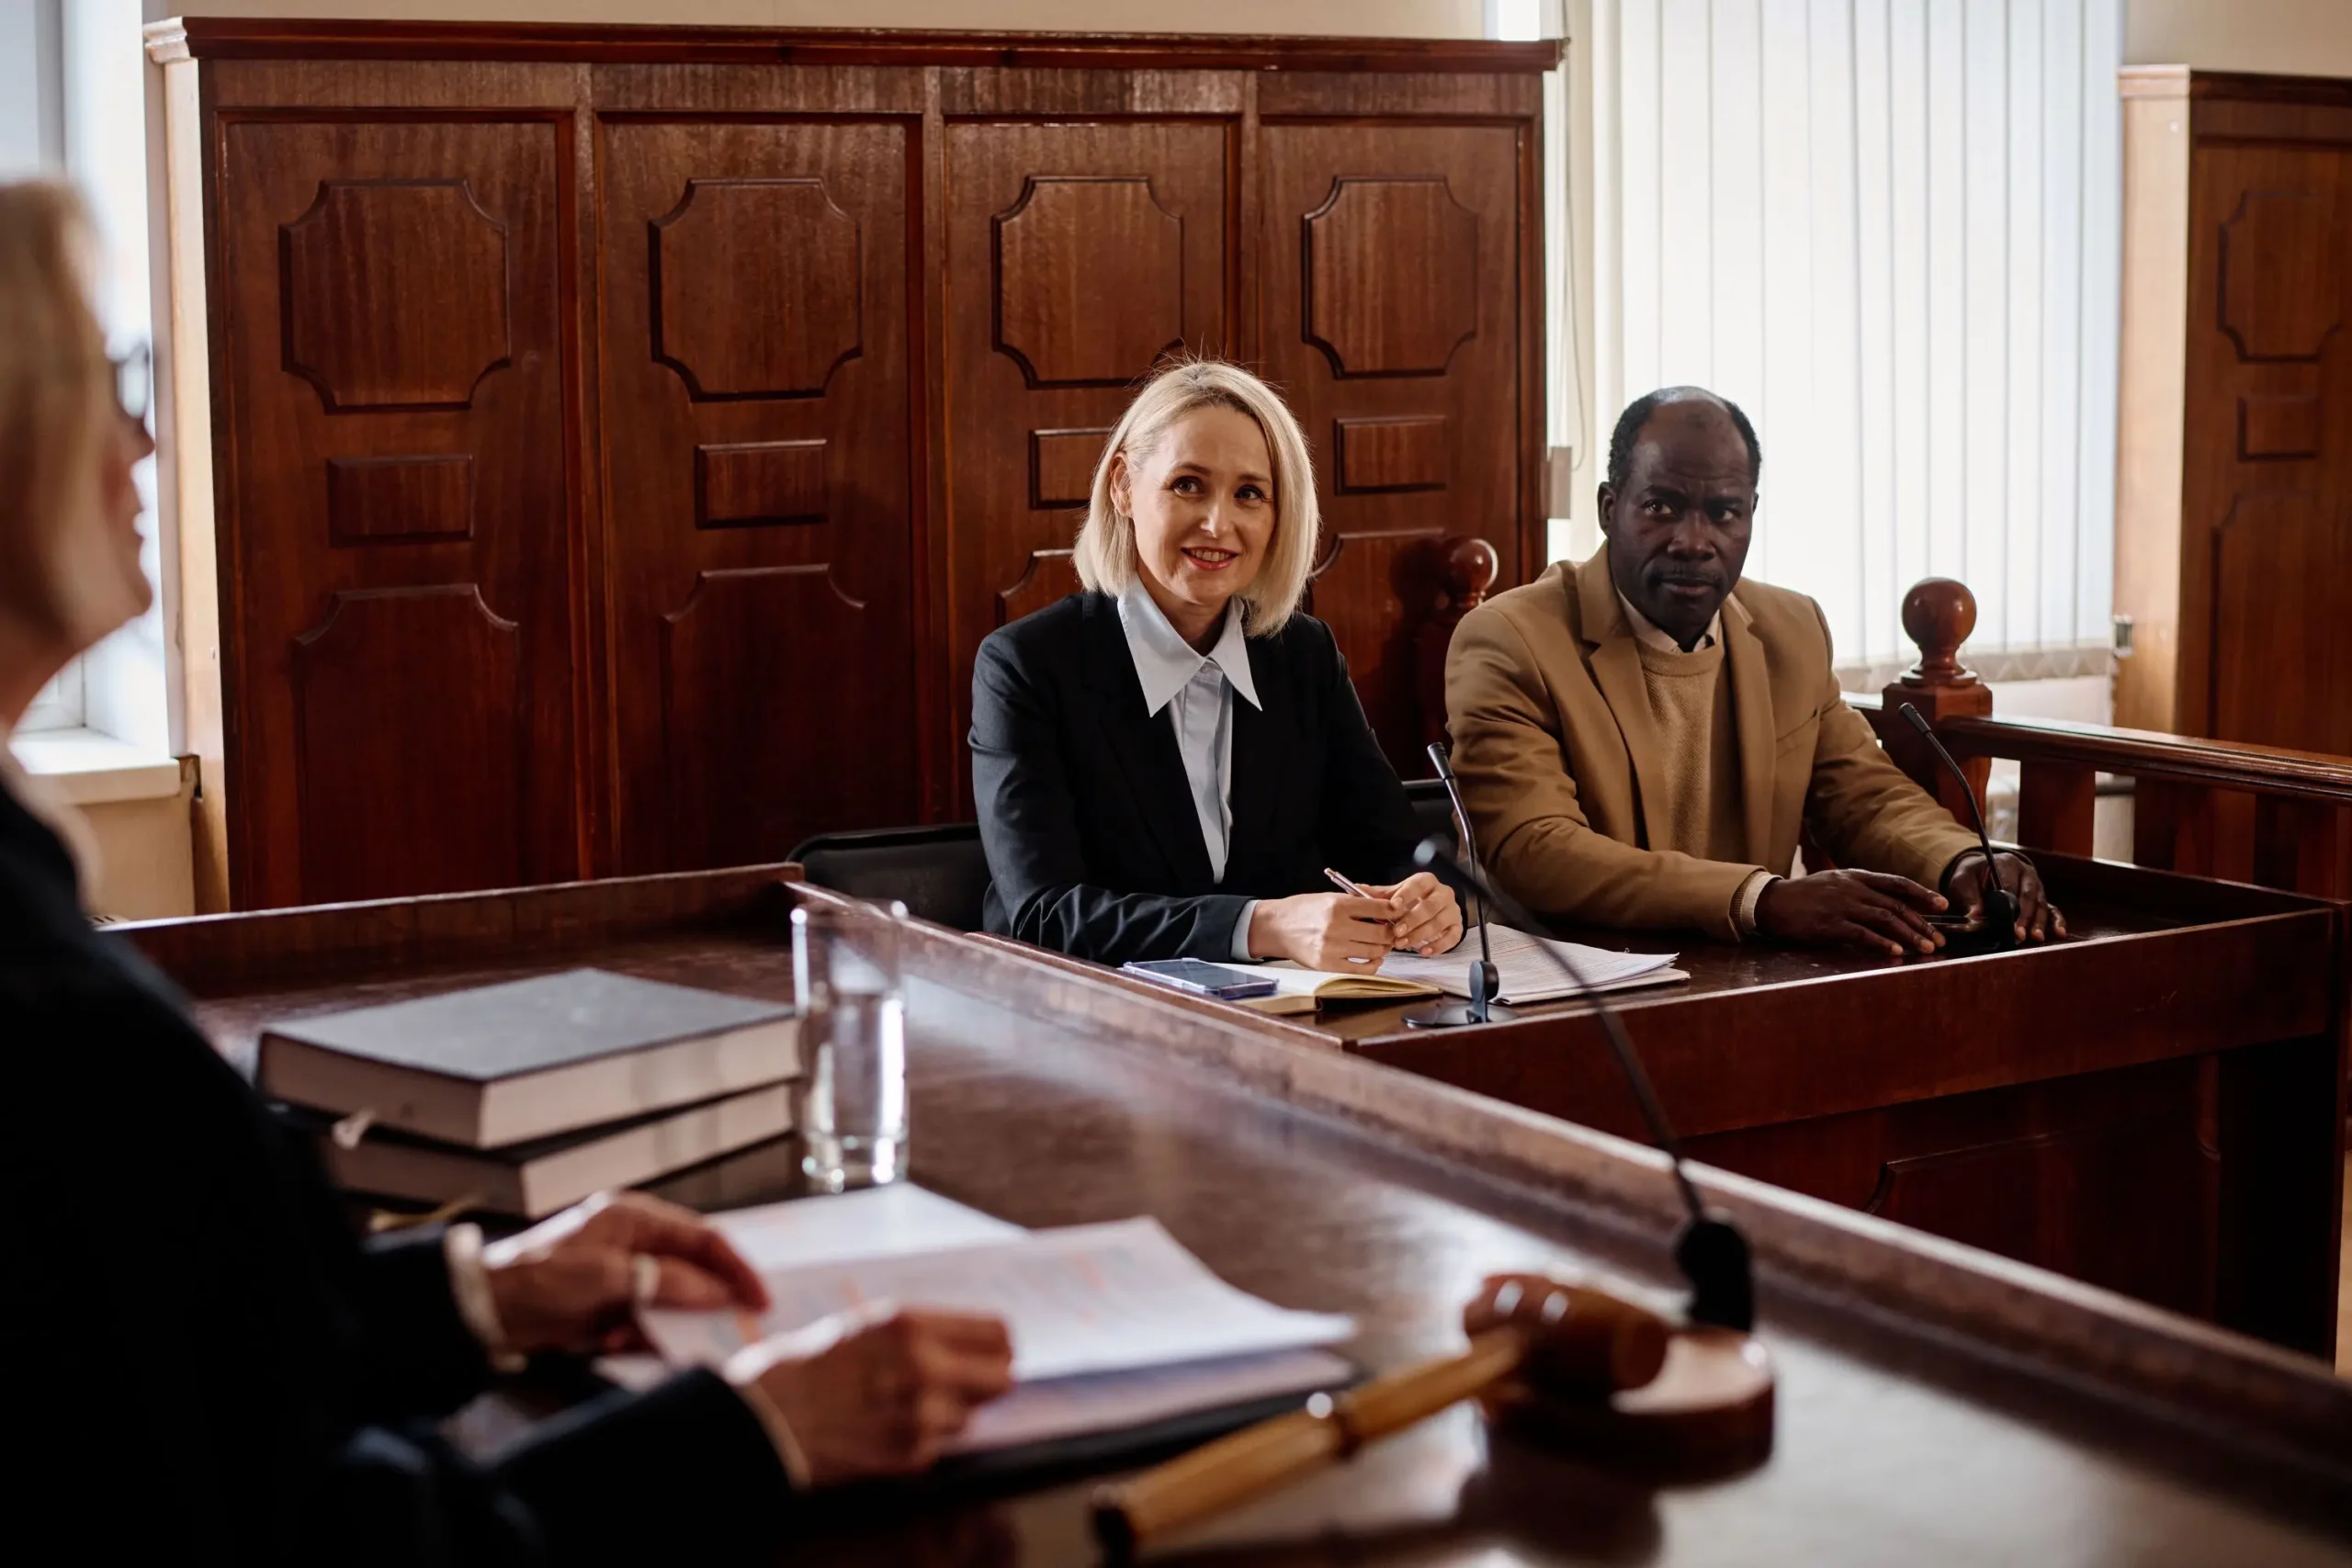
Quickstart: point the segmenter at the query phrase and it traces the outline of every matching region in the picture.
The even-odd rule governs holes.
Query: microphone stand
[[[1471,964],[1468,974],[1467,1000],[1462,1003],[1441,1003],[1402,1015],[1402,1021],[1410,1028],[1445,1028],[1493,1021],[1492,1007],[1499,992],[1498,972],[1492,960],[1488,924],[1484,898],[1458,888],[1474,915],[1478,933],[1480,956]],[[1473,868],[1479,863],[1474,835],[1443,742],[1430,742],[1426,750],[1451,802],[1464,861]]]
[[[1654,1145],[1666,1154],[1688,1220],[1675,1245],[1675,1260],[1692,1288],[1688,1315],[1691,1320],[1745,1333],[1753,1328],[1755,1314],[1753,1272],[1749,1247],[1743,1235],[1727,1221],[1710,1216],[1686,1170],[1679,1143],[1619,1017],[1568,958],[1552,942],[1538,940],[1533,945],[1595,1010],[1612,1053],[1637,1101]],[[1532,934],[1546,929],[1519,903],[1489,884],[1480,874],[1446,852],[1442,840],[1434,837],[1422,841],[1415,852],[1416,864],[1435,874],[1459,893],[1490,901],[1506,921]]]
[[[1956,780],[1970,807],[1990,886],[1984,898],[1984,921],[1980,930],[1967,933],[1964,943],[1953,940],[1957,932],[1946,931],[1947,947],[1956,952],[1990,953],[2009,951],[2018,946],[2016,929],[2021,911],[2020,899],[2000,884],[1998,865],[1981,806],[1967,775],[1936,735],[1930,724],[1914,704],[1905,702],[1898,711]]]

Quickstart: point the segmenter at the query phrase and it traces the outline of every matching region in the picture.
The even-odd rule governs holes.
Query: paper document
[[[1015,1239],[1029,1234],[1022,1227],[959,1203],[907,1181],[847,1193],[773,1203],[711,1215],[711,1223],[763,1277],[806,1265],[940,1250],[949,1247]]]
[[[1013,1376],[1023,1382],[1329,1345],[1351,1337],[1354,1325],[1347,1317],[1281,1309],[1226,1284],[1176,1243],[1155,1220],[1143,1219],[1032,1233],[1009,1241],[953,1247],[941,1250],[762,1270],[774,1302],[763,1320],[745,1324],[734,1314],[652,1311],[642,1314],[647,1335],[672,1363],[716,1363],[752,1338],[790,1332],[831,1314],[879,1302],[994,1314],[1005,1320],[1013,1344]]]
[[[621,1385],[647,1389],[682,1364],[717,1364],[752,1339],[797,1328],[833,1313],[874,1302],[991,1313],[1005,1319],[1014,1345],[1016,1389],[979,1408],[947,1452],[974,1454],[1150,1427],[1159,1423],[1341,1385],[1354,1375],[1350,1363],[1320,1348],[1352,1335],[1350,1318],[1282,1310],[1224,1283],[1149,1218],[1044,1232],[1028,1231],[904,1181],[860,1192],[771,1204],[711,1217],[770,1286],[774,1309],[758,1322],[736,1314],[646,1312],[643,1326],[662,1355],[605,1358],[598,1370]]]
[[[1542,938],[1498,924],[1488,928],[1492,959],[1498,970],[1500,989],[1494,1000],[1507,1005],[1538,1003],[1573,997],[1577,991],[1538,949],[1547,944],[1566,958],[1594,990],[1612,990],[1688,979],[1687,975],[1672,967],[1678,954],[1627,953]],[[1479,954],[1477,931],[1472,926],[1453,952],[1429,958],[1410,953],[1391,954],[1382,964],[1379,976],[1422,982],[1458,997],[1468,996],[1468,966]]]

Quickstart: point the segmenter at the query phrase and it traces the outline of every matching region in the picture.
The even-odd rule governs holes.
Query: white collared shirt
[[[1149,715],[1168,710],[1214,878],[1221,884],[1228,860],[1231,827],[1232,697],[1235,693],[1263,711],[1255,689],[1240,611],[1229,604],[1219,639],[1206,655],[1197,652],[1174,628],[1137,577],[1117,600],[1121,623]],[[1249,925],[1255,900],[1244,907],[1233,935],[1232,956],[1247,960]]]

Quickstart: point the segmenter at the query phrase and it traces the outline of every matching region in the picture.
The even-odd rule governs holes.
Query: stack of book
[[[782,1135],[793,1128],[793,1086],[800,1067],[797,1017],[789,1007],[582,968],[537,977],[275,1024],[260,1037],[255,1084],[316,1134],[330,1174],[339,1186],[368,1194],[539,1218],[603,1189],[636,1185]]]

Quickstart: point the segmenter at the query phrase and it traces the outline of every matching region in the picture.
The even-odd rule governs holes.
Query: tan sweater
[[[1645,640],[1637,645],[1645,683],[1665,766],[1661,799],[1645,803],[1644,847],[1653,851],[1676,851],[1713,862],[1736,862],[1742,858],[1744,822],[1732,692],[1724,675],[1724,655],[1720,639],[1690,652],[1657,649]]]

